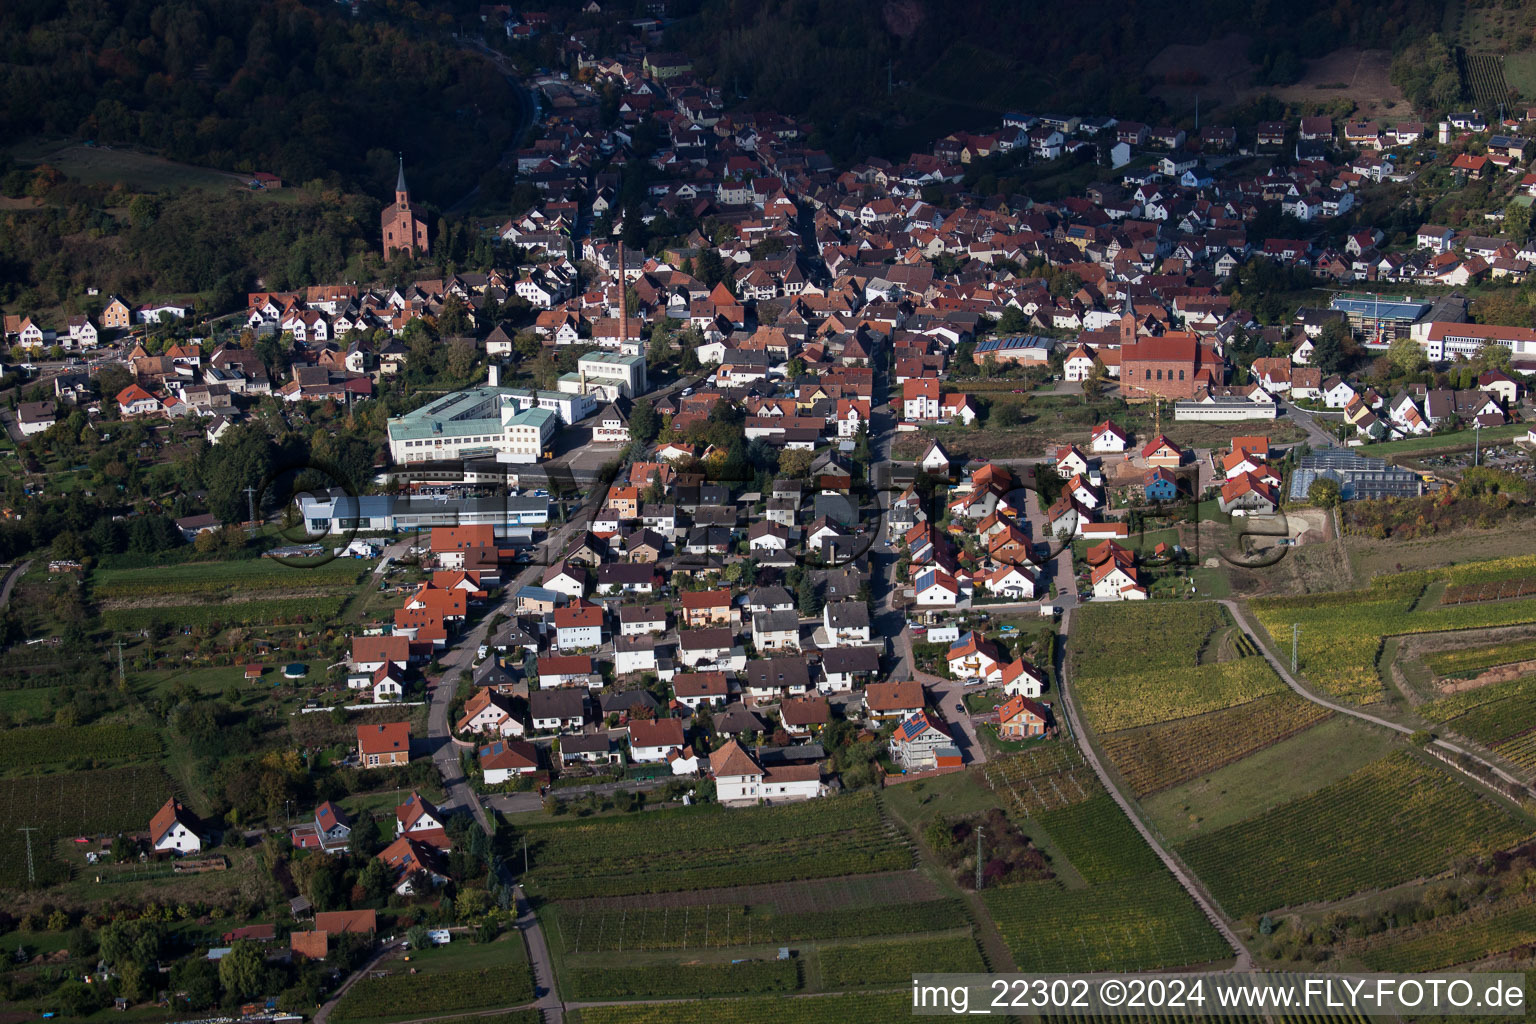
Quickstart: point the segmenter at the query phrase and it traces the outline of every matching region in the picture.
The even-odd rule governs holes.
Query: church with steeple
[[[384,209],[381,217],[382,249],[386,261],[397,251],[405,250],[418,257],[426,256],[429,252],[427,223],[424,210],[411,202],[404,172],[402,155],[396,188],[394,203]]]

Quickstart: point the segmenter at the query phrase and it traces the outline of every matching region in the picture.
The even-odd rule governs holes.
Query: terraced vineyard
[[[900,833],[885,820],[875,795],[865,793],[776,807],[724,810],[713,806],[654,812],[628,819],[538,824],[527,829],[533,861],[529,888],[548,899],[669,892],[749,883],[832,877],[911,868],[913,855]]]
[[[1179,852],[1230,915],[1239,916],[1304,903],[1341,898],[1357,891],[1381,888],[1440,871],[1456,857],[1508,847],[1530,835],[1531,828],[1499,806],[1401,750],[1333,784],[1237,824],[1195,838],[1181,847]]]
[[[1417,710],[1429,721],[1436,722],[1464,737],[1486,745],[1508,760],[1522,767],[1536,768],[1536,676],[1527,676],[1500,683],[1493,683],[1420,705]]]
[[[995,792],[1006,795],[1019,813],[1026,816],[1073,804],[1101,791],[1097,778],[1076,747],[1069,743],[1055,743],[1034,747],[1022,752],[991,759],[984,766],[985,777]]]
[[[1447,678],[1472,678],[1491,668],[1536,660],[1536,640],[1520,640],[1447,651],[1439,651],[1426,654],[1422,659],[1426,667],[1437,676]]]
[[[1488,916],[1462,922],[1448,928],[1434,930],[1408,940],[1390,944],[1363,954],[1362,959],[1372,970],[1394,972],[1422,972],[1468,963],[1524,945],[1536,942],[1536,905],[1526,905]]]
[[[1270,694],[1240,705],[1140,729],[1107,733],[1100,738],[1101,746],[1138,797],[1145,796],[1182,783],[1232,763],[1323,721],[1331,712],[1290,692]]]
[[[1502,559],[1492,568],[1467,567],[1377,577],[1366,590],[1256,600],[1251,605],[1266,630],[1274,637],[1289,637],[1293,624],[1301,625],[1300,669],[1315,687],[1340,700],[1365,704],[1379,699],[1384,684],[1376,662],[1384,636],[1500,626],[1536,622],[1536,598],[1472,604],[1419,606],[1424,589],[1430,582],[1487,582],[1501,574],[1530,573],[1529,565],[1510,565],[1528,559]]]

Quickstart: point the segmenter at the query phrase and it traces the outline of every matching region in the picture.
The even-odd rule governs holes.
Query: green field
[[[491,944],[506,956],[505,963],[499,967],[427,972],[415,975],[400,973],[378,978],[366,978],[356,983],[337,1004],[331,1018],[341,1024],[366,1024],[487,1008],[502,1008],[532,1002],[534,993],[533,980],[522,943],[514,938]]]
[[[1536,941],[1536,907],[1528,904],[1494,913],[1478,913],[1447,928],[1436,927],[1424,935],[1374,948],[1361,957],[1367,966],[1373,970],[1393,972],[1417,972],[1435,970],[1478,960]]]
[[[264,558],[217,562],[190,562],[174,566],[131,569],[99,569],[91,574],[91,591],[97,600],[174,596],[211,598],[244,597],[253,592],[266,591],[292,592],[318,589],[351,589],[369,569],[368,563],[352,559],[335,559],[312,566],[290,566],[272,559]]]
[[[155,730],[118,724],[97,724],[84,726],[45,726],[34,728],[8,730],[0,750],[0,767],[9,768],[46,766],[87,758],[98,761],[153,757],[162,752],[160,735]]]
[[[1343,716],[1335,716],[1300,733],[1207,774],[1144,798],[1140,804],[1165,838],[1177,843],[1206,831],[1219,829],[1333,783],[1385,755],[1392,746],[1392,733]]]
[[[1262,626],[1275,638],[1290,637],[1294,625],[1300,626],[1299,667],[1310,682],[1324,693],[1344,701],[1368,703],[1379,699],[1384,685],[1377,661],[1384,636],[1536,623],[1536,598],[1441,606],[1424,593],[1435,582],[1450,585],[1485,581],[1504,575],[1529,574],[1534,560],[1527,556],[1444,569],[1379,576],[1364,590],[1261,599],[1251,603]]]
[[[1278,692],[1228,708],[1137,729],[1106,733],[1100,739],[1103,749],[1139,798],[1218,770],[1312,726],[1328,716],[1330,711],[1289,692]]]
[[[1172,876],[1163,870],[1156,874],[1096,886],[1085,890],[1066,890],[1049,883],[1027,883],[984,891],[984,900],[1020,971],[1134,971],[1176,967],[1230,958],[1231,950]]]
[[[1398,751],[1333,784],[1243,821],[1199,836],[1180,846],[1180,854],[1230,914],[1240,916],[1299,904],[1338,899],[1358,891],[1383,888],[1444,870],[1454,858],[1509,847],[1532,834],[1528,823],[1408,753]]]
[[[829,989],[839,989],[884,986],[897,987],[910,984],[912,976],[919,973],[984,973],[986,968],[973,937],[968,934],[827,947],[816,950],[822,987]]]
[[[47,164],[87,185],[111,185],[120,183],[135,191],[154,191],[187,188],[221,190],[244,187],[247,179],[231,173],[176,162],[126,149],[35,141],[12,147],[10,152],[22,163]]]
[[[1224,662],[1202,661],[1201,652],[1230,621],[1221,606],[1210,602],[1190,603],[1135,602],[1122,605],[1089,604],[1077,612],[1079,624],[1069,639],[1073,684],[1080,708],[1096,732],[1111,732],[1156,724],[1231,707],[1283,690],[1285,686],[1261,658],[1249,657]]]
[[[27,885],[26,843],[18,828],[31,827],[38,829],[31,837],[37,883],[44,884],[62,881],[70,875],[69,866],[46,855],[57,839],[72,836],[101,836],[123,831],[144,831],[153,813],[174,793],[169,780],[159,767],[131,767],[0,779],[0,811],[11,825],[0,833],[0,886],[11,887]]]
[[[791,960],[756,960],[737,963],[693,964],[656,964],[614,967],[569,968],[560,975],[561,996],[570,1001],[593,1001],[630,998],[683,998],[793,991],[800,986],[798,966]]]
[[[1361,454],[1373,457],[1383,457],[1444,451],[1471,450],[1475,442],[1474,433],[1480,434],[1480,443],[1484,446],[1523,437],[1529,427],[1525,424],[1506,424],[1475,431],[1468,429],[1449,435],[1436,435],[1372,444],[1360,449]]]
[[[834,908],[781,912],[756,904],[716,902],[678,906],[608,909],[570,902],[556,902],[541,910],[556,945],[568,953],[614,951],[703,949],[843,938],[862,938],[948,930],[965,912],[957,898],[931,898],[900,902],[865,902]],[[728,891],[719,891],[722,900]]]
[[[1423,658],[1424,665],[1438,676],[1453,678],[1472,678],[1493,667],[1527,661],[1536,660],[1536,640],[1522,640],[1426,654]]]
[[[885,1024],[910,1016],[912,998],[908,986],[899,992],[851,993],[800,997],[787,1004],[782,997],[770,996],[740,999],[718,999],[682,1004],[653,1003],[649,1004],[585,1007],[567,1013],[565,1019],[573,1024],[756,1024],[783,1019],[791,1010],[795,1024]]]
[[[1234,625],[1220,604],[1144,603],[1088,605],[1079,612],[1081,624],[1069,640],[1073,684],[1080,706],[1108,758],[1138,797],[1177,785],[1240,759],[1318,722],[1327,712],[1289,692],[1243,632]]]
[[[623,819],[542,823],[527,828],[532,862],[529,889],[549,899],[653,893],[909,869],[913,852],[888,825],[874,794],[861,793],[776,807],[731,809],[709,806],[660,811]]]
[[[981,892],[989,912],[1020,971],[1146,970],[1203,963],[1228,957],[1231,951],[1188,894],[1177,883],[1109,795],[1095,786],[1091,796],[1041,811],[1019,825],[1039,846],[1058,852],[1087,888],[1068,888],[1063,864],[1053,861],[1058,880],[999,886]]]
[[[134,632],[159,624],[221,628],[236,626],[297,624],[332,621],[339,615],[346,601],[345,597],[287,597],[265,600],[238,601],[220,604],[191,603],[182,605],[108,610],[102,614],[102,625],[114,632]]]

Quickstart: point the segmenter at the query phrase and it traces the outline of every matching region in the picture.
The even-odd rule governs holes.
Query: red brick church
[[[429,252],[427,223],[423,209],[411,202],[408,188],[404,174],[402,157],[396,186],[394,203],[384,209],[381,219],[383,256],[388,260],[397,250],[405,250],[418,257],[426,256]]]

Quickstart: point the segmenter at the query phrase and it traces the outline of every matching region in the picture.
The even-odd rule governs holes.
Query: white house
[[[1091,451],[1098,453],[1117,453],[1124,452],[1128,445],[1128,437],[1124,431],[1110,421],[1106,421],[1093,429],[1091,436]]]
[[[1324,403],[1327,408],[1334,409],[1343,409],[1357,396],[1357,392],[1350,384],[1339,377],[1333,376],[1324,381],[1321,390]]]
[[[631,721],[628,726],[628,733],[631,760],[638,763],[653,763],[664,762],[671,751],[682,748],[685,738],[681,720],[676,718],[663,718],[647,721]]]
[[[827,638],[828,646],[838,646],[848,644],[869,644],[871,636],[869,609],[866,603],[854,600],[828,602],[823,608],[823,624]]]
[[[917,577],[914,589],[916,605],[920,607],[955,607],[961,598],[961,586],[955,578],[942,570],[931,568]]]
[[[557,609],[554,614],[554,622],[556,629],[555,647],[567,651],[593,648],[600,645],[603,620],[603,612],[600,606],[585,602],[580,602]]]
[[[1009,696],[1021,695],[1033,699],[1040,697],[1046,684],[1045,674],[1037,667],[1023,658],[1003,666],[1002,676],[1005,693]]]
[[[918,467],[923,471],[932,475],[941,476],[948,476],[952,462],[948,452],[936,440],[931,442],[928,448],[918,462]]]
[[[1005,565],[983,578],[987,590],[994,595],[1017,601],[1033,600],[1036,595],[1036,576],[1031,572],[1016,565]]]
[[[508,782],[513,776],[535,774],[539,769],[537,748],[531,743],[519,740],[498,740],[479,749],[478,757],[486,785],[495,785]]]
[[[614,672],[620,676],[641,672],[657,671],[658,663],[653,636],[645,634],[629,636],[619,636],[614,638]]]
[[[716,797],[723,804],[756,804],[760,802],[773,803],[816,798],[824,794],[819,764],[777,766],[770,770],[763,767],[733,738],[710,756],[709,766],[716,783]]]
[[[170,798],[156,813],[150,821],[150,838],[153,852],[170,852],[179,855],[201,851],[201,840],[196,830],[196,820],[176,799]]]

